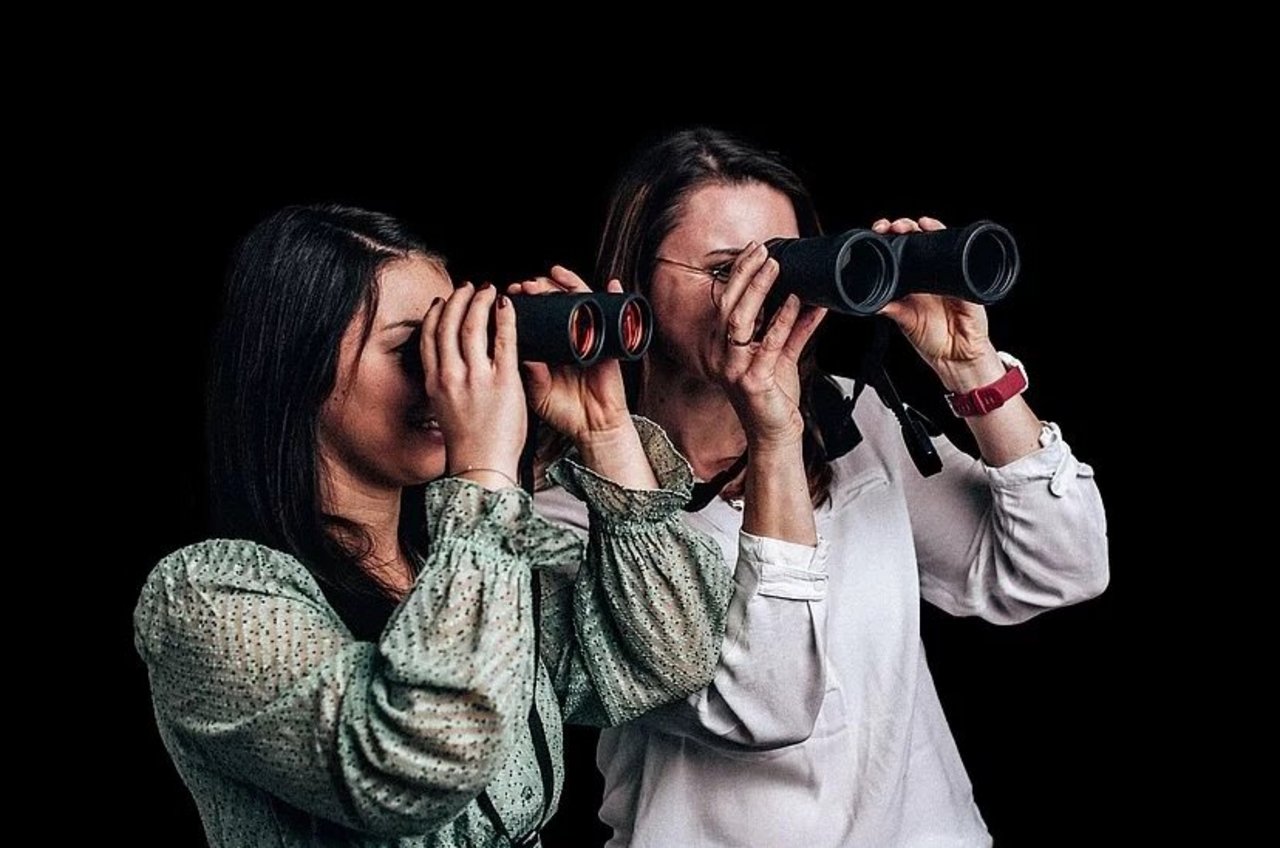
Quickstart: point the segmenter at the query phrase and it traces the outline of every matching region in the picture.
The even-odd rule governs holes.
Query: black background
[[[112,350],[123,357],[102,405],[120,414],[105,465],[110,485],[89,494],[104,504],[115,537],[111,574],[103,583],[111,668],[120,670],[109,704],[108,761],[127,764],[136,805],[113,803],[109,818],[127,825],[136,843],[201,844],[198,818],[154,731],[143,667],[131,648],[130,612],[146,572],[166,552],[204,536],[202,401],[204,359],[227,260],[234,243],[259,219],[282,204],[333,200],[397,214],[448,256],[455,279],[512,281],[561,263],[588,274],[611,180],[634,147],[653,131],[700,122],[734,130],[788,155],[807,178],[827,230],[867,225],[877,217],[933,215],[954,226],[986,217],[1006,224],[1019,239],[1024,272],[1010,299],[990,310],[992,338],[1025,362],[1032,381],[1028,399],[1040,417],[1059,422],[1078,456],[1094,466],[1108,511],[1113,583],[1102,598],[1010,628],[950,618],[925,606],[924,633],[930,665],[985,817],[1000,846],[1070,843],[1147,828],[1134,798],[1153,776],[1147,702],[1138,698],[1157,671],[1159,626],[1151,616],[1153,569],[1172,568],[1139,520],[1161,461],[1141,371],[1152,326],[1149,281],[1133,270],[1115,236],[1132,223],[1129,165],[1138,158],[1102,130],[1057,105],[1015,131],[958,112],[933,114],[915,123],[850,131],[818,110],[786,118],[757,109],[671,109],[631,103],[606,115],[534,104],[525,110],[382,104],[354,116],[340,104],[296,106],[284,98],[250,116],[215,107],[169,114],[129,141],[129,173],[118,173],[113,192],[126,193],[132,209],[120,250],[145,256],[113,294]],[[543,838],[548,847],[591,844],[590,834],[605,834],[594,815],[598,793],[591,732],[569,729],[569,777],[560,811]],[[965,429],[943,413],[939,389],[901,343],[893,350],[893,367],[906,396],[967,445]]]

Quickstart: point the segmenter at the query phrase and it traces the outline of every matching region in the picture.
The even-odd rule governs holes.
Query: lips
[[[437,417],[424,408],[420,407],[410,411],[408,421],[409,425],[416,429],[427,431],[439,431],[439,423]]]

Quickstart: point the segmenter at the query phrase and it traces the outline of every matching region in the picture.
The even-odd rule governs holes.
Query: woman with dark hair
[[[536,515],[515,480],[526,427],[526,397],[518,371],[513,303],[490,287],[452,286],[442,260],[387,215],[328,205],[284,208],[249,233],[234,260],[211,375],[209,430],[218,538],[185,547],[161,561],[147,580],[134,614],[136,647],[148,666],[155,715],[164,743],[195,800],[211,845],[391,845],[438,846],[531,844],[556,803],[562,781],[561,721],[614,724],[701,688],[713,674],[730,587],[713,544],[677,517],[692,485],[689,469],[654,424],[629,416],[616,361],[570,372],[529,364],[529,402],[577,448],[548,474],[586,502],[592,530],[589,543]],[[564,287],[586,287],[564,269],[554,270]]]
[[[763,244],[771,238],[820,234],[811,198],[796,174],[777,156],[716,130],[696,129],[672,133],[645,149],[625,171],[612,196],[598,258],[600,278],[618,278],[649,297],[656,317],[656,341],[628,384],[634,408],[663,426],[712,492],[686,519],[716,539],[734,569],[735,587],[720,664],[710,687],[602,735],[597,758],[606,783],[601,819],[615,830],[610,846],[874,846],[987,845],[991,843],[926,666],[919,633],[920,598],[951,612],[1008,624],[1100,594],[1108,580],[1105,516],[1091,468],[1075,459],[1056,426],[1039,421],[1020,395],[967,421],[981,450],[980,461],[935,438],[944,471],[927,479],[915,469],[893,413],[865,397],[852,414],[864,440],[852,451],[829,450],[813,402],[819,381],[810,352],[788,346],[771,385],[789,414],[773,417],[767,441],[740,398],[761,390],[761,382],[742,378],[744,365],[769,349],[767,295],[780,269]],[[1010,366],[989,340],[983,307],[938,295],[909,295],[883,309],[952,393],[961,394],[999,380]],[[779,498],[805,501],[813,530],[761,533],[757,517]],[[570,525],[584,522],[582,510],[555,487],[539,495],[540,511]],[[940,221],[900,219],[872,225],[881,234],[940,229]],[[809,327],[823,316],[806,305],[795,322]]]

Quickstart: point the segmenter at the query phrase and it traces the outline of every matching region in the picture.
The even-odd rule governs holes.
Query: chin
[[[411,469],[407,475],[409,482],[405,485],[419,485],[433,481],[445,475],[447,466],[445,449],[442,440],[439,445],[432,445],[423,449],[415,450],[406,463],[407,468]]]

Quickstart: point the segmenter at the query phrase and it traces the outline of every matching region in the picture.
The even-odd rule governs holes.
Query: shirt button
[[[524,801],[530,801],[534,796],[534,791],[530,786],[525,786],[522,790],[522,797]]]

